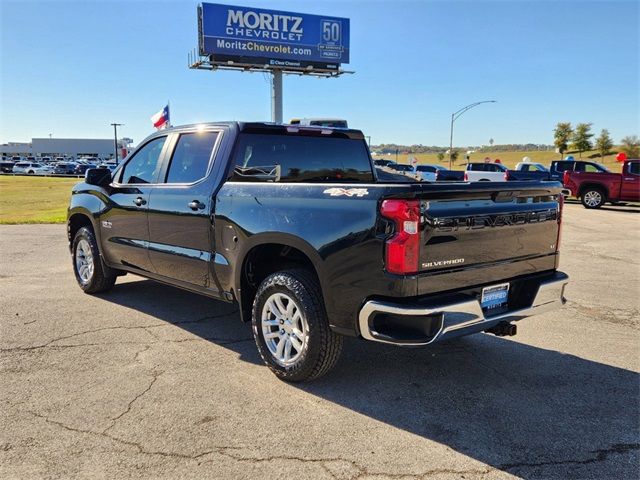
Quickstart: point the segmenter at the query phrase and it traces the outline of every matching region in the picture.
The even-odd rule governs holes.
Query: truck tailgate
[[[458,195],[442,198],[421,199],[420,253],[419,258],[418,295],[433,292],[436,284],[439,291],[487,283],[552,269],[556,267],[560,209],[560,189],[558,183],[549,183],[554,188],[546,189],[528,182],[528,187],[520,183],[517,189],[510,188],[514,183],[510,182],[492,190],[483,185],[482,191],[468,192],[465,199]]]

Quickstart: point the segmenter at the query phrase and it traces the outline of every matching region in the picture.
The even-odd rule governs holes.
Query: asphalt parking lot
[[[568,204],[565,212],[561,268],[572,276],[566,308],[519,324],[518,336],[507,339],[482,334],[426,349],[403,349],[349,339],[338,367],[319,381],[298,386],[280,382],[261,363],[247,326],[240,323],[235,307],[130,276],[120,279],[113,292],[95,297],[84,295],[74,282],[63,225],[0,226],[0,284],[2,288],[0,342],[0,478],[339,478],[550,478],[637,479],[639,470],[640,326],[640,209],[614,206],[591,212],[576,204]]]

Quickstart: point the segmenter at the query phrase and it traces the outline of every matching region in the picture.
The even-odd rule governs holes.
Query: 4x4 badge
[[[322,192],[331,196],[343,196],[352,197],[354,196],[358,197],[362,197],[369,194],[367,188],[352,188],[348,189],[335,187],[327,189]]]

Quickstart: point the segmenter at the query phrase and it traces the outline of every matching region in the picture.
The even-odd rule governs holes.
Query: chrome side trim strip
[[[428,308],[408,306],[373,300],[366,302],[359,314],[359,326],[362,337],[370,341],[407,346],[421,346],[430,344],[447,336],[448,333],[457,332],[454,336],[460,336],[465,335],[464,330],[479,326],[483,324],[494,324],[500,321],[511,322],[559,308],[567,301],[563,296],[565,287],[568,282],[568,277],[557,280],[553,280],[541,283],[537,293],[530,307],[508,312],[495,316],[485,317],[478,300],[472,300],[444,305],[437,305]],[[441,324],[435,336],[427,342],[398,342],[383,338],[370,326],[370,319],[376,313],[388,313],[394,315],[426,316],[441,315]]]

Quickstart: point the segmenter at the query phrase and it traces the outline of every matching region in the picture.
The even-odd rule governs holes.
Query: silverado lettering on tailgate
[[[442,218],[427,218],[427,224],[438,231],[444,232],[479,229],[490,227],[497,227],[538,223],[549,221],[556,221],[558,213],[556,209],[546,209],[548,210],[508,214],[469,216]]]

